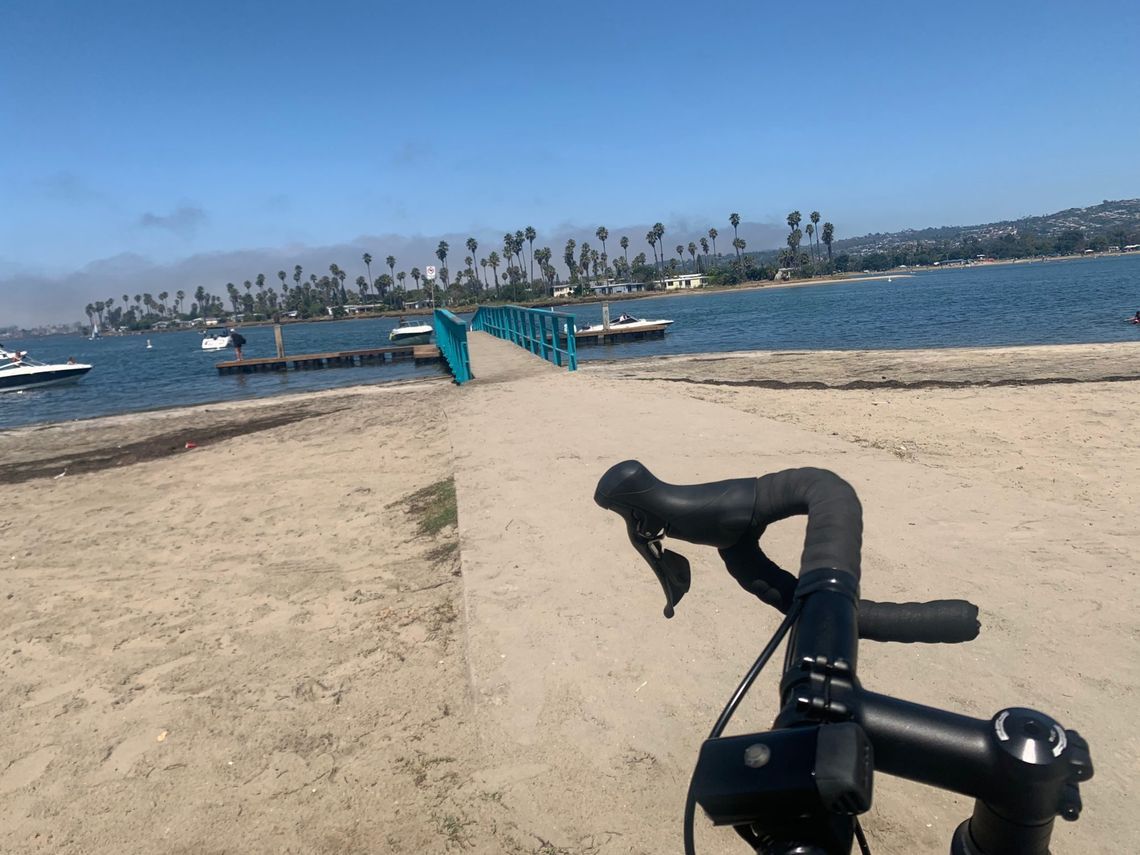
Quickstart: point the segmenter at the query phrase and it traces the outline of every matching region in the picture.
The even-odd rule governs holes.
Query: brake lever
[[[663,611],[665,618],[670,619],[675,615],[675,607],[690,588],[691,580],[690,562],[682,555],[663,547],[664,531],[642,531],[634,514],[627,518],[627,532],[630,540],[636,551],[645,559],[658,579],[666,598],[666,605]]]

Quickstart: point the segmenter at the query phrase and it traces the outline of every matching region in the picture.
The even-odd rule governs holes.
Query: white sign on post
[[[429,280],[433,280],[436,278],[437,270],[434,265],[429,265],[425,267],[425,275]]]

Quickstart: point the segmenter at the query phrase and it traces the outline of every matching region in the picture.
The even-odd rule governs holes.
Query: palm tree
[[[702,237],[699,241],[702,251],[705,256],[705,269],[708,269],[709,242],[707,238]]]
[[[595,233],[596,236],[602,244],[602,250],[603,254],[606,254],[606,241],[609,236],[608,230],[603,226],[599,226]]]
[[[683,257],[685,248],[682,244],[678,244],[675,248],[681,262],[682,270],[683,268]]]
[[[494,278],[496,296],[499,292],[499,281],[497,275],[497,269],[500,263],[500,257],[496,251],[492,250],[487,260],[492,269]]]
[[[411,275],[416,284],[416,288],[419,289],[420,285],[421,273],[418,267],[413,267],[411,271]]]
[[[822,237],[822,241],[827,247],[829,263],[832,258],[832,244],[834,237],[834,225],[828,221],[823,224]]]
[[[578,264],[579,270],[588,280],[589,276],[590,247],[587,241],[583,241],[581,245]]]
[[[654,267],[657,268],[657,254],[656,250],[657,236],[655,231],[652,229],[646,234],[646,239],[653,251],[654,257]]]
[[[344,284],[348,273],[339,267],[335,275],[339,282],[340,298],[342,306],[347,300],[347,293],[344,286]]]
[[[574,252],[576,245],[575,239],[569,238],[564,248],[563,260],[568,270],[568,274],[571,282],[575,282],[577,277],[576,272],[576,264],[574,258]]]
[[[176,313],[180,316],[182,313],[182,307],[186,294],[184,290],[178,290],[176,293]]]
[[[390,274],[394,280],[398,278],[395,271],[396,259],[393,255],[386,256],[385,262],[390,269]]]
[[[817,235],[816,242],[816,246],[818,250],[818,244],[820,231],[820,227],[819,225],[821,217],[820,213],[817,211],[812,211],[809,216],[810,219],[813,226],[813,232]]]
[[[472,260],[478,258],[477,253],[478,243],[474,237],[469,237],[464,244],[471,254]]]
[[[741,253],[746,247],[746,241],[737,237],[732,242],[737,255],[737,261],[738,267],[741,263]]]
[[[512,241],[512,247],[519,262],[518,266],[520,279],[526,272],[525,262],[522,254],[525,241],[526,240],[524,232],[521,229],[515,232]]]
[[[714,255],[716,255],[716,239],[719,233],[716,228],[710,228],[708,231],[708,236],[712,243],[712,250]]]
[[[441,269],[440,274],[445,286],[447,283],[446,260],[449,250],[449,246],[446,241],[441,240],[439,243],[435,253],[441,264]]]
[[[656,222],[653,227],[653,230],[660,245],[660,264],[663,269],[665,260],[665,248],[663,240],[665,232],[665,228],[661,222]]]
[[[524,236],[530,246],[530,254],[531,258],[530,271],[530,276],[532,282],[534,278],[533,274],[534,258],[534,250],[533,243],[537,236],[537,233],[534,227],[528,225],[524,231]]]
[[[484,291],[488,286],[488,282],[486,276],[486,269],[488,265],[488,260],[484,257],[479,262],[482,269],[483,285]]]
[[[694,272],[699,272],[696,259],[697,244],[691,241],[688,244],[687,249],[692,259]]]
[[[813,263],[815,259],[814,243],[812,238],[815,230],[813,224],[809,222],[806,226],[804,230],[809,239],[809,248],[811,252]]]
[[[405,282],[407,275],[405,271],[400,271],[395,277],[398,282],[401,289],[403,291],[406,293],[406,289]]]
[[[619,242],[624,254],[627,267],[629,262],[628,257],[629,238],[626,236],[622,236]]]
[[[802,238],[802,231],[797,227],[791,231],[787,238],[787,243],[790,250],[793,263],[799,265],[799,245]]]
[[[365,252],[362,257],[362,259],[366,265],[368,286],[371,286],[373,281],[371,276],[370,267],[372,257],[369,253]]]
[[[293,277],[296,287],[300,287],[300,283],[302,278],[303,269],[302,269],[301,265],[295,265],[294,269],[294,273]]]
[[[741,218],[739,214],[734,212],[730,216],[729,220],[732,227],[734,231],[734,238],[738,237],[737,229],[741,221]],[[734,243],[735,246],[735,240]]]

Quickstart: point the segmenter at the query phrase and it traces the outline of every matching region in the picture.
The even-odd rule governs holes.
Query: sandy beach
[[[710,549],[672,544],[693,562],[694,585],[672,621],[662,619],[660,588],[629,547],[619,520],[592,504],[593,484],[612,462],[636,456],[668,482],[696,482],[809,465],[831,468],[853,483],[864,502],[864,597],[907,600],[965,596],[981,605],[983,635],[967,646],[862,645],[859,677],[874,690],[984,718],[1006,705],[1038,707],[1089,739],[1096,769],[1079,823],[1057,823],[1053,852],[1129,851],[1140,837],[1135,802],[1140,740],[1130,736],[1140,670],[1135,508],[1140,507],[1140,446],[1132,426],[1140,403],[1140,346],[1130,344],[901,352],[724,354],[590,364],[572,375],[534,359],[521,369],[493,339],[471,385],[407,382],[0,432],[0,473],[8,509],[0,529],[0,851],[15,853],[642,853],[679,852],[682,800],[696,751],[724,702],[778,621],[739,591]],[[879,775],[866,827],[875,853],[942,853],[971,800]],[[776,709],[774,666],[744,704],[732,729],[765,729]],[[767,536],[777,561],[795,566],[803,524],[784,523]],[[698,852],[746,852],[737,837],[698,818]]]

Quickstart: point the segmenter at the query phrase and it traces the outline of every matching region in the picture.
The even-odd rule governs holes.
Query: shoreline
[[[782,281],[767,281],[751,280],[737,285],[709,286],[697,289],[682,289],[580,298],[571,303],[555,304],[569,308],[603,302],[620,302],[669,296],[692,295],[770,288],[804,287],[911,277],[927,273],[1042,263],[1056,263],[1139,256],[1138,252],[1103,252],[1090,255],[1075,255],[977,261],[967,265],[896,268],[871,274],[858,273]],[[316,316],[304,319],[288,319],[281,322],[282,327],[307,323],[329,323],[410,316],[431,316],[432,309],[392,309],[339,318]],[[493,302],[440,307],[456,313],[473,313],[481,306],[493,307],[515,305],[531,308],[551,304],[550,300],[527,301],[520,303],[505,300]],[[189,331],[207,331],[205,327],[186,327],[177,329],[131,331],[123,333],[107,333],[107,337],[146,336]],[[272,319],[236,324],[240,327],[265,327],[274,325]],[[14,337],[13,340],[42,338],[73,337],[75,334],[59,334],[44,336]]]
[[[703,374],[716,362],[743,374],[740,378],[722,368],[723,380],[692,380],[688,382],[734,382],[770,388],[844,388],[836,383],[874,383],[876,379],[886,381],[882,388],[918,388],[907,383],[927,383],[929,388],[980,387],[1066,383],[1128,382],[1140,380],[1140,371],[1132,367],[1140,353],[1140,340],[1126,342],[867,350],[779,350],[711,351],[657,356],[591,360],[581,363],[578,370],[588,374],[642,375],[642,379],[685,380],[675,375],[689,366]],[[133,427],[136,422],[199,417],[206,419],[220,415],[330,402],[343,398],[429,390],[453,385],[449,376],[410,378],[379,382],[351,384],[327,389],[286,392],[278,395],[194,404],[178,404],[54,422],[44,422],[0,428],[0,452],[5,439],[48,431],[82,431],[86,428]],[[979,363],[992,373],[989,378],[962,379],[959,374],[979,371]],[[911,381],[884,378],[884,369],[901,375],[924,374]],[[754,375],[759,366],[779,376],[757,379]]]

